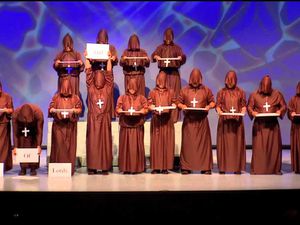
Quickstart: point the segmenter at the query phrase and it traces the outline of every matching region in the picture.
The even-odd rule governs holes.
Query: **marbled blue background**
[[[115,45],[120,56],[127,45],[129,36],[133,33],[137,33],[140,37],[141,45],[150,55],[162,41],[164,29],[170,26],[174,29],[175,37],[175,42],[181,46],[188,57],[187,62],[181,69],[182,85],[186,84],[190,73],[193,67],[199,67],[204,75],[204,83],[210,87],[215,95],[224,84],[224,76],[229,69],[237,70],[239,85],[246,91],[248,99],[250,93],[257,88],[260,80],[266,74],[270,74],[273,80],[273,86],[283,92],[287,102],[294,94],[296,85],[300,78],[300,2],[147,2],[0,2],[0,78],[3,84],[3,89],[12,95],[15,108],[26,102],[36,103],[42,107],[46,119],[48,105],[56,89],[57,76],[52,67],[53,60],[58,51],[62,50],[62,38],[68,31],[73,37],[77,51],[83,52],[86,42],[95,42],[98,31],[102,28],[107,28],[109,35],[109,42]],[[114,68],[116,93],[124,93],[122,68],[118,66]],[[156,64],[151,64],[146,73],[146,84],[149,89],[153,88],[156,75],[158,71]],[[289,144],[289,135],[290,123],[286,118],[280,122],[284,144]],[[215,144],[217,117],[212,110],[209,115],[213,142]],[[245,116],[247,144],[251,144],[251,121]],[[82,73],[80,86],[83,99],[86,98],[85,73]],[[43,143],[47,143],[46,137],[47,127],[45,125]]]

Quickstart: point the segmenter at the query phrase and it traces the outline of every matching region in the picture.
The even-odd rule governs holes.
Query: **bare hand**
[[[252,114],[255,118],[256,117],[258,113],[259,112],[253,111]]]
[[[60,60],[56,60],[55,65],[57,67],[61,61]]]
[[[13,155],[14,155],[18,154],[15,152],[17,152],[15,147],[13,150]]]
[[[155,54],[154,59],[159,60],[161,59],[161,57],[157,55],[156,56]]]
[[[296,114],[296,112],[292,112],[291,115],[291,117],[294,117]]]
[[[180,56],[177,57],[181,62],[182,58],[181,56]]]
[[[208,105],[204,107],[206,108],[205,109],[208,111],[210,110],[210,106]]]
[[[149,107],[150,110],[153,111],[155,107],[155,105],[151,104]]]
[[[280,114],[279,115],[282,113],[280,112],[282,111],[278,110],[277,109],[276,114]]]
[[[174,103],[172,103],[173,108],[174,107],[176,107],[178,106]]]
[[[50,108],[50,113],[53,113],[54,112],[54,108]]]
[[[37,146],[38,151],[38,155],[42,154],[41,153],[41,146]]]

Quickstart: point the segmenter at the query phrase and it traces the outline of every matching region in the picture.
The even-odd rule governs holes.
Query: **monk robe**
[[[167,174],[169,170],[173,169],[174,158],[175,144],[175,138],[174,123],[171,117],[171,110],[165,110],[160,113],[154,110],[152,113],[152,116],[150,128],[150,168],[152,169],[152,173],[161,173]],[[174,92],[166,87],[166,74],[162,71],[157,75],[156,82],[156,87],[150,91],[148,99],[148,105],[152,107],[167,106],[175,106],[176,100],[174,94]]]
[[[300,173],[300,115],[300,83],[299,81],[296,90],[296,95],[292,97],[288,104],[288,117],[291,121],[290,141],[291,143],[291,166],[292,170],[296,173]]]
[[[144,76],[145,72],[145,67],[149,67],[150,61],[147,54],[145,50],[140,48],[140,42],[138,36],[134,34],[130,36],[128,43],[128,47],[123,53],[120,62],[120,66],[124,67],[123,68],[124,78],[124,87],[128,87],[127,86],[129,79],[134,78],[137,80],[138,85],[138,89],[137,94],[145,96],[145,80]],[[129,59],[126,57],[147,57],[147,59]]]
[[[277,174],[281,175],[282,157],[282,145],[280,128],[277,117],[255,117],[256,113],[278,113],[281,119],[283,118],[286,111],[286,104],[282,94],[277,90],[272,88],[272,82],[270,77],[267,75],[261,80],[259,89],[250,95],[247,108],[250,119],[252,120],[255,116],[252,131],[252,151],[251,170],[251,174]]]
[[[81,112],[82,108],[82,103],[77,95],[73,94],[72,93],[69,79],[64,79],[62,83],[60,93],[55,94],[51,101],[49,106],[49,110],[50,116],[54,119],[53,121],[51,139],[51,146],[50,163],[72,163],[72,176],[75,171],[76,155],[77,133],[77,126],[78,116]],[[72,111],[65,115],[64,112],[53,112],[53,109],[72,109]]]
[[[58,81],[58,85],[57,92],[59,92],[62,80],[67,77],[71,77],[70,78],[72,93],[73,94],[80,96],[80,90],[79,92],[80,82],[80,74],[84,69],[84,64],[83,64],[81,55],[78,51],[74,50],[72,37],[68,34],[66,34],[63,39],[63,46],[64,50],[57,54],[57,55],[54,60],[53,68],[57,71],[57,74],[59,78]],[[65,65],[60,63],[58,63],[62,61],[80,61],[77,63],[71,63],[70,66]]]
[[[220,115],[219,117],[217,131],[217,160],[218,166],[220,173],[230,172],[234,172],[240,175],[241,171],[245,171],[246,160],[245,141],[245,135],[243,117],[241,116],[224,116]],[[246,97],[245,93],[242,89],[237,86],[237,77],[235,71],[229,71],[225,78],[225,87],[217,93],[217,98],[216,109],[219,114],[223,113],[245,113],[246,109]]]
[[[12,98],[9,94],[2,91],[2,84],[0,81],[0,110],[1,108],[0,115],[0,162],[5,164],[4,165],[4,171],[8,171],[8,170],[12,169],[13,164],[12,160],[11,141],[11,124],[10,122],[13,110],[13,103]]]
[[[112,162],[113,158],[112,153],[112,142],[111,119],[111,115],[110,113],[112,97],[111,99],[111,93],[113,90],[113,78],[111,70],[102,72],[93,73],[90,67],[86,69],[86,81],[88,92],[88,108],[87,123],[86,146],[87,166],[89,175],[97,174],[97,170],[102,170],[102,174],[107,175],[112,166]],[[87,62],[87,68],[89,63]]]
[[[189,81],[189,85],[183,88],[180,92],[178,100],[178,107],[182,109],[187,107],[200,108],[206,108],[207,111],[193,110],[188,110],[184,111],[184,118],[182,126],[182,140],[180,158],[181,169],[183,174],[189,173],[193,170],[201,170],[201,173],[210,174],[213,165],[212,150],[211,135],[208,118],[207,119],[208,110],[215,107],[214,97],[210,89],[206,86],[202,84],[202,75],[199,69],[193,69],[190,75]]]
[[[164,33],[164,40],[163,44],[159,45],[156,49],[152,54],[151,57],[153,62],[158,62],[158,67],[160,71],[164,71],[167,75],[167,88],[174,91],[176,99],[178,97],[181,87],[181,80],[180,76],[179,69],[186,61],[186,57],[181,48],[181,47],[174,43],[174,36],[172,28],[167,28]],[[174,110],[173,112],[172,110],[172,117],[175,123],[179,118],[179,112],[178,110]],[[160,58],[176,58],[180,56],[180,60],[170,60],[170,63],[166,63],[162,60],[157,60]]]
[[[115,49],[114,45],[108,43],[108,34],[106,30],[104,29],[103,29],[98,32],[97,38],[96,40],[97,44],[109,44],[109,50],[111,55],[112,65],[113,66],[114,66],[118,65],[118,61],[116,47]],[[97,73],[99,72],[104,74],[107,69],[107,62],[109,61],[103,60],[90,60],[92,67],[92,68],[93,73]],[[113,118],[115,118],[114,96],[114,93],[112,90],[111,95],[112,100],[110,101],[111,103],[111,108],[110,110],[112,119]],[[112,69],[112,73],[113,75],[113,71]]]
[[[119,138],[119,156],[118,160],[120,172],[124,172],[124,174],[133,173],[140,173],[145,171],[145,161],[144,138],[144,129],[145,115],[147,112],[147,99],[143,96],[137,94],[137,81],[134,79],[130,79],[126,90],[126,94],[119,97],[117,103],[116,111],[120,117],[119,120],[120,129]],[[121,113],[121,111],[127,111],[131,108],[137,111],[140,111],[140,113],[131,115],[128,113]]]
[[[37,105],[33,104],[24,104],[16,109],[13,114],[12,120],[13,130],[13,134],[14,148],[39,148],[39,152],[41,149],[42,140],[43,132],[43,126],[44,122],[43,113],[41,109]],[[20,163],[21,170],[19,175],[26,175],[26,169],[29,168],[31,169],[30,175],[36,175],[36,171],[39,167],[39,162],[37,163]]]

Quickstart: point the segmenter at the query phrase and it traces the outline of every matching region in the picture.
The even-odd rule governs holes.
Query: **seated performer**
[[[280,129],[277,117],[283,118],[287,108],[283,95],[277,90],[272,88],[272,82],[270,76],[266,75],[262,79],[260,83],[259,89],[255,91],[250,95],[247,108],[249,116],[251,120],[255,117],[252,132],[252,149],[251,170],[251,174],[273,174],[282,175],[281,169],[282,163],[282,145]],[[259,116],[262,112],[263,117]]]
[[[156,87],[150,91],[148,99],[149,109],[153,111],[152,116],[150,130],[151,137],[150,146],[150,167],[152,170],[151,174],[159,173],[168,174],[168,170],[173,169],[174,158],[175,144],[175,134],[174,123],[171,117],[171,109],[165,109],[161,111],[159,107],[167,107],[172,106],[176,109],[176,99],[174,95],[174,92],[166,87],[166,74],[162,71],[157,75],[156,82]]]
[[[213,166],[212,149],[211,136],[208,118],[207,117],[209,110],[215,107],[214,97],[210,89],[206,86],[202,84],[202,75],[199,69],[195,68],[191,72],[188,85],[181,90],[178,99],[178,107],[184,110],[184,118],[182,126],[182,138],[180,158],[181,174],[188,174],[195,170],[201,170],[201,173],[210,175]]]
[[[120,130],[119,137],[119,170],[125,174],[133,174],[140,173],[145,171],[145,160],[144,137],[144,128],[145,116],[148,112],[147,99],[143,96],[137,94],[137,82],[134,78],[129,80],[125,95],[122,95],[118,98],[116,110],[117,114],[119,117]]]
[[[53,121],[51,139],[51,144],[50,163],[72,163],[72,175],[74,175],[75,169],[76,155],[77,133],[77,123],[79,115],[82,109],[82,103],[77,95],[72,94],[70,80],[66,77],[62,82],[60,92],[54,95],[50,103],[49,108],[49,115],[54,119]]]
[[[37,148],[39,156],[41,153],[41,148],[43,132],[43,126],[44,122],[43,113],[39,106],[32,104],[27,103],[19,107],[14,111],[12,119],[13,130],[14,154],[15,156],[17,153],[16,148]],[[39,167],[39,163],[20,163],[21,170],[18,175],[26,175],[26,169],[29,168],[31,169],[30,174],[31,176],[35,176],[37,173],[36,171]]]

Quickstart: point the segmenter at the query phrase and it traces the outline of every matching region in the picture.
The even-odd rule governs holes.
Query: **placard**
[[[86,48],[87,54],[86,58],[95,59],[99,59],[108,60],[109,44],[101,44],[87,43],[87,44]]]
[[[70,163],[49,163],[48,166],[48,176],[51,177],[71,177],[72,168],[72,164]]]
[[[38,149],[36,148],[17,148],[16,151],[16,161],[19,163],[38,163],[39,161]]]
[[[3,177],[4,171],[4,163],[0,163],[0,177]]]

